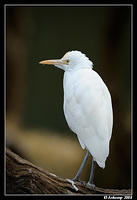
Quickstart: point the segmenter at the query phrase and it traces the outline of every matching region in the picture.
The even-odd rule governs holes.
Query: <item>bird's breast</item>
[[[86,118],[88,117],[88,114],[89,113],[91,116],[91,112],[93,111],[89,111],[90,108],[91,110],[91,106],[87,106],[91,104],[91,99],[89,95],[89,91],[91,88],[91,84],[92,84],[90,79],[88,79],[88,75],[86,80],[85,78],[87,73],[88,73],[87,69],[85,74],[85,70],[77,70],[79,71],[71,72],[65,72],[64,77],[64,114],[67,122],[70,128],[76,133],[83,132],[84,130],[87,126],[87,122]],[[88,109],[88,113],[87,112],[86,114],[87,111]]]

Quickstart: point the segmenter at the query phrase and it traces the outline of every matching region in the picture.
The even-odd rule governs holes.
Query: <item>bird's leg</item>
[[[79,180],[79,177],[86,162],[90,154],[88,150],[87,151],[87,152],[85,156],[79,169],[76,175],[73,179],[73,181]]]
[[[94,158],[92,158],[92,164],[91,168],[90,177],[88,183],[88,185],[92,185],[91,186],[95,187],[94,183],[93,185],[93,181],[95,169],[96,160],[95,162]]]

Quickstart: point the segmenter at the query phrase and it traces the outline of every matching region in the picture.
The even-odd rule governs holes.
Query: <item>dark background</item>
[[[104,170],[98,167],[96,168],[95,181],[96,186],[100,186],[106,188],[131,188],[131,65],[130,44],[131,34],[131,6],[125,6],[53,6],[30,7],[24,6],[6,6],[6,104],[6,122],[7,135],[6,139],[7,145],[27,159],[49,171],[64,178],[73,178],[77,171],[85,153],[81,148],[75,135],[69,129],[64,117],[63,110],[63,86],[62,81],[64,72],[52,66],[42,66],[37,63],[44,59],[61,58],[67,51],[74,50],[79,50],[84,53],[91,59],[94,64],[94,70],[98,72],[108,87],[112,97],[114,117],[114,123],[112,137],[110,145],[110,153],[106,163],[106,167]],[[90,159],[83,173],[82,178],[88,180],[91,161]]]

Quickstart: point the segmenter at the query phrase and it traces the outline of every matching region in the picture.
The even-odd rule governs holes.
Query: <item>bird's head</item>
[[[73,51],[70,51],[65,54],[61,59],[45,60],[40,62],[40,64],[43,64],[54,65],[59,68],[64,70],[65,71],[75,70],[81,68],[92,68],[93,66],[92,60],[91,62],[88,57],[84,54],[79,51],[75,51],[77,50]]]

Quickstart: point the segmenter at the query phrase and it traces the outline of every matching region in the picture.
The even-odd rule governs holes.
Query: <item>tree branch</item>
[[[83,184],[79,182],[75,182],[74,186],[71,181],[71,180],[58,177],[57,176],[42,169],[41,168],[34,165],[28,161],[23,159],[19,156],[8,149],[6,149],[6,193],[9,194],[110,194],[108,195],[113,194],[113,195],[118,194],[127,195],[131,195],[131,190],[129,189],[116,190],[114,189],[105,189],[96,187],[95,189],[89,186]]]

